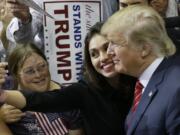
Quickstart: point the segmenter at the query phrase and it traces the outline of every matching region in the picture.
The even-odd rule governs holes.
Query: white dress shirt
[[[163,60],[164,58],[165,57],[161,57],[156,59],[147,67],[149,68],[145,68],[147,69],[140,75],[139,80],[143,86],[143,88],[142,93],[143,93],[149,82],[149,81],[151,78],[153,74]]]

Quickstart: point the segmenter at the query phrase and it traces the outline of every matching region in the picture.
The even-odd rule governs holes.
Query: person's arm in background
[[[10,130],[2,119],[1,114],[1,110],[0,113],[0,133],[3,135],[12,135],[11,131]],[[1,62],[0,65],[0,89],[2,85],[5,81],[5,73],[6,75],[5,67],[7,64]]]
[[[24,5],[18,3],[17,0],[7,0],[8,5],[11,10],[11,11],[15,17],[12,20],[9,25],[7,29],[7,37],[10,41],[14,42],[23,43],[31,41],[33,41],[35,36],[36,35],[40,32],[42,32],[43,22],[43,17],[41,14],[34,10]],[[35,0],[36,3],[41,6],[42,2],[41,0]]]
[[[1,89],[3,89],[2,86],[2,85],[5,81],[5,77],[6,77],[7,70],[5,70],[5,68],[7,65],[7,63],[5,62],[0,62],[0,100],[1,102],[3,98],[4,99],[5,96],[10,103],[12,102],[11,106],[12,104],[13,106],[13,102],[16,103],[17,101],[17,106],[18,108],[18,104],[20,107],[21,108],[23,107],[21,107],[23,103],[21,104],[19,105],[19,101],[19,100],[16,99],[20,99],[20,103],[22,98],[23,99],[25,100],[24,97],[21,93],[22,92],[16,91],[7,91],[5,92]],[[24,105],[25,103],[25,102],[24,100]]]
[[[4,84],[6,80],[5,79],[7,75],[5,74],[7,74],[7,70],[4,68],[8,65],[7,62],[0,62],[0,102],[2,98],[3,100],[5,96],[10,103],[13,102],[15,103],[18,98],[22,99],[20,98],[25,99],[23,98],[24,96],[20,93],[22,92],[16,91],[11,91],[13,92],[9,91],[5,91],[5,93],[2,89],[4,88],[2,88],[3,82]],[[13,105],[13,104],[14,103],[10,104]],[[19,103],[18,101],[17,103]]]
[[[5,105],[0,106],[0,120],[3,122],[7,123],[11,123],[16,122],[21,119],[21,117],[25,115],[21,110],[16,108],[13,106],[7,104],[3,104]],[[8,70],[5,70],[6,65],[7,67],[7,63],[5,62],[0,62],[0,88],[3,89],[3,83],[5,83],[5,80],[7,79],[5,79],[7,71]]]

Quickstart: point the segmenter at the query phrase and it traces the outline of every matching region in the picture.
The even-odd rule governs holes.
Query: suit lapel
[[[136,128],[137,126],[144,114],[149,105],[158,92],[158,87],[156,86],[160,85],[163,80],[165,74],[167,69],[170,64],[169,60],[165,59],[159,66],[151,78],[143,94],[138,106],[136,110],[137,111],[132,114],[131,110],[127,118],[127,122],[129,121],[130,123],[129,127],[127,131],[127,135],[131,135]],[[133,120],[130,120],[131,119]]]
[[[132,134],[133,130],[136,128],[144,113],[148,107],[148,106],[151,102],[155,96],[158,91],[155,86],[156,86],[156,83],[153,84],[145,89],[145,91],[142,96],[141,100],[136,110],[136,113],[135,111],[133,115],[131,112],[131,116],[128,117],[132,117],[129,119],[132,119],[130,123],[130,125],[128,131],[128,135]],[[160,82],[160,79],[159,80]]]

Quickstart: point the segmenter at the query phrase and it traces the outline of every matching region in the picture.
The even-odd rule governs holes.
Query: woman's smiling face
[[[19,70],[18,78],[19,80],[19,84],[21,88],[28,90],[43,92],[49,89],[50,81],[50,75],[47,62],[40,56],[37,54],[36,53],[32,53],[32,55],[27,58],[24,62],[22,66]]]
[[[94,35],[90,42],[89,47],[89,51],[91,59],[92,64],[97,72],[104,76],[108,78],[111,77],[113,77],[117,75],[117,71],[116,73],[114,65],[112,58],[112,56],[107,54],[107,50],[109,43],[109,41],[104,37],[98,34]]]

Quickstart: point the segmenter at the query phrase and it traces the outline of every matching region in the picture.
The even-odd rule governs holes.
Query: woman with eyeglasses
[[[79,110],[75,110],[71,112],[52,113],[26,112],[24,113],[19,110],[13,106],[5,104],[1,107],[0,112],[0,116],[1,120],[7,123],[10,130],[12,134],[23,135],[48,135],[52,134],[65,135],[69,133],[68,135],[82,135],[83,133],[81,129],[81,123],[80,114]],[[25,90],[31,92],[31,91],[42,92],[60,89],[60,85],[55,82],[51,81],[51,78],[46,58],[42,52],[37,47],[32,44],[18,45],[12,52],[8,58],[8,66],[10,74],[14,77],[14,89]],[[3,70],[3,65],[1,62],[0,67]],[[4,131],[4,134],[8,133]],[[4,125],[3,128],[4,130]]]

